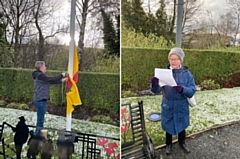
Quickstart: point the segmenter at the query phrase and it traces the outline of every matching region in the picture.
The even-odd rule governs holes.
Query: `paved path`
[[[240,159],[240,124],[239,122],[232,125],[226,126],[219,128],[210,130],[202,133],[191,138],[187,138],[186,143],[190,149],[192,151],[188,154],[184,153],[184,151],[179,147],[178,143],[174,143],[173,146],[173,150],[171,155],[166,155],[165,151],[165,147],[158,149],[155,151],[157,159]]]

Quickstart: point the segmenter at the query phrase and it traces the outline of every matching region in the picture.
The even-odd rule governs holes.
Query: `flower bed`
[[[120,156],[120,141],[118,140],[113,140],[108,138],[112,138],[119,139],[119,127],[106,124],[92,122],[88,121],[78,120],[73,118],[72,121],[72,129],[73,129],[80,132],[97,136],[96,139],[97,148],[101,150],[101,155],[103,158],[107,158],[109,159],[114,158],[119,158]],[[0,109],[0,121],[4,122],[4,121],[12,125],[12,126],[16,126],[19,120],[18,117],[23,116],[25,117],[27,126],[28,125],[35,125],[36,119],[36,112],[24,111],[15,109],[1,108]],[[48,114],[46,114],[44,127],[57,129],[64,130],[66,129],[66,118],[64,117]],[[14,147],[12,140],[13,142],[13,137],[14,135],[12,131],[9,127],[4,128],[4,133],[3,135],[5,139],[10,145],[13,149]],[[75,148],[75,152],[72,156],[73,159],[78,158],[81,148],[81,144],[76,143]],[[57,137],[57,132],[55,131],[49,131],[50,136],[54,141]],[[28,148],[27,144],[24,144],[22,155],[22,156],[26,156],[27,146]],[[6,150],[8,154],[12,153],[7,150]],[[100,136],[102,137],[97,137]]]

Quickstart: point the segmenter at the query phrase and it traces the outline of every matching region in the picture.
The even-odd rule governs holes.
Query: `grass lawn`
[[[225,88],[216,90],[206,91],[196,91],[195,98],[197,102],[196,106],[190,108],[190,126],[186,129],[187,135],[207,129],[217,125],[240,120],[240,99],[239,101],[240,93],[240,87],[238,87],[229,89]],[[146,127],[147,131],[152,139],[154,146],[158,146],[165,143],[165,132],[162,130],[160,122],[152,122],[147,119],[147,115],[152,112],[160,112],[161,110],[160,104],[162,95],[152,95],[154,96],[131,97],[121,99],[121,104],[129,103],[133,104],[137,104],[138,100],[142,100],[143,102]],[[128,133],[128,137],[130,136]]]
[[[106,124],[99,123],[87,121],[79,120],[73,118],[72,121],[72,129],[78,130],[82,133],[93,135],[103,136],[115,138],[119,138],[119,127]],[[19,120],[18,118],[21,116],[24,116],[26,120],[26,124],[29,125],[35,125],[36,119],[36,112],[25,111],[21,110],[5,108],[0,108],[0,121],[3,122],[5,121],[15,127]],[[48,128],[53,128],[63,130],[67,129],[66,128],[66,117],[56,116],[57,115],[46,114],[45,117],[45,121],[44,126]],[[3,137],[5,138],[5,142],[9,144],[13,149],[14,147],[13,138],[14,134],[9,126],[5,126],[4,131]],[[79,154],[81,153],[81,143],[76,143],[75,146],[75,152],[72,156],[73,159],[75,159],[79,158]],[[56,140],[58,136],[56,131],[49,131],[50,136],[53,141],[54,145],[56,144]],[[118,146],[115,150],[115,154],[118,154],[120,151],[120,145],[118,140],[110,140],[109,138],[108,142],[115,142]],[[103,147],[99,146],[96,147],[100,149],[101,149],[101,154],[104,158],[108,158],[105,151]],[[23,149],[22,156],[26,157],[26,153],[28,148],[27,144],[24,144]],[[8,149],[6,151],[8,155],[12,156],[16,155]],[[112,154],[110,158],[115,158]],[[57,158],[55,154],[53,158]],[[2,159],[2,156],[0,156],[0,159]],[[32,130],[31,127],[30,130]]]

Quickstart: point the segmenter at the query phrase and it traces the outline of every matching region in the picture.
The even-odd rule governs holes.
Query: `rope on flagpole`
[[[67,88],[67,81],[66,83],[64,82],[65,83],[62,82],[61,88],[62,86],[61,91],[62,99],[62,103],[66,102],[66,98],[63,98],[66,96]],[[65,77],[68,77],[68,73],[65,73]]]
[[[66,88],[66,84],[62,82],[62,87],[61,91],[62,97],[62,103],[66,102],[66,99],[65,101],[66,98],[64,98],[66,91],[64,88]]]

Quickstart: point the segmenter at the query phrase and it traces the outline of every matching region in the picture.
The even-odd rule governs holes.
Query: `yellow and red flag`
[[[71,114],[74,109],[74,106],[81,105],[82,103],[81,101],[79,92],[76,84],[78,81],[78,61],[77,48],[78,47],[74,46],[74,50],[73,63],[70,65],[73,65],[73,71],[72,73],[73,77],[68,76],[67,88],[68,90],[66,94],[67,103],[67,107],[66,111],[67,115]],[[69,71],[68,74],[70,74]]]

